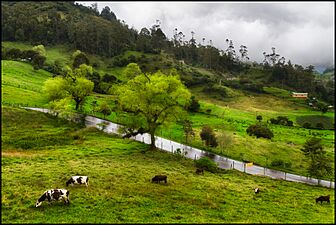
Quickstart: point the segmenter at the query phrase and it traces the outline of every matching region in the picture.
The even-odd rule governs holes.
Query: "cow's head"
[[[41,206],[42,203],[45,199],[46,201],[47,196],[47,192],[46,192],[36,201],[36,205],[34,206],[38,207]]]
[[[74,182],[73,178],[71,178],[66,182],[66,186],[68,186],[70,184],[74,183]]]
[[[36,206],[37,207],[41,206],[42,202],[43,201],[39,202],[37,199]]]

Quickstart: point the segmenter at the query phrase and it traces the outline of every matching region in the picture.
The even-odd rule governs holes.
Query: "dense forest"
[[[248,55],[248,46],[240,45],[239,49],[234,44],[234,40],[226,39],[228,49],[222,50],[213,46],[211,41],[205,45],[204,38],[199,43],[194,37],[194,30],[190,40],[185,40],[185,34],[176,28],[172,39],[168,38],[161,29],[158,19],[150,28],[144,27],[139,31],[129,27],[124,21],[117,18],[110,8],[106,6],[100,13],[95,3],[90,7],[86,7],[74,2],[2,2],[2,41],[13,41],[28,42],[34,45],[43,45],[47,46],[59,44],[66,44],[85,53],[100,55],[106,57],[116,57],[126,51],[131,50],[147,53],[158,54],[165,52],[175,59],[190,65],[210,70],[218,76],[214,78],[202,77],[194,71],[188,72],[178,67],[182,79],[187,86],[206,84],[213,92],[218,88],[218,84],[256,92],[263,92],[262,86],[269,85],[299,92],[309,92],[310,96],[314,96],[330,104],[334,103],[334,79],[322,80],[315,74],[313,66],[304,67],[296,64],[292,65],[291,61],[276,53],[275,48],[269,53],[261,52],[265,58],[262,63],[250,62]],[[2,47],[2,58],[13,58],[9,50]],[[137,62],[137,58],[127,61],[115,63],[116,66],[125,66],[132,61]],[[228,76],[241,78],[238,80],[232,80],[222,79]],[[261,74],[261,79],[256,79],[252,74]]]

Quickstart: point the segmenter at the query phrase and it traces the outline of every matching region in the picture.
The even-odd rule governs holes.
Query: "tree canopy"
[[[113,91],[117,97],[117,105],[120,110],[127,113],[128,118],[125,122],[127,127],[131,128],[126,136],[136,135],[139,131],[144,132],[149,132],[151,136],[151,147],[155,148],[155,132],[158,127],[166,124],[166,122],[175,120],[184,112],[184,108],[190,98],[190,93],[181,82],[178,76],[174,71],[167,75],[159,71],[153,74],[146,74],[142,73],[130,80],[126,83],[119,86]],[[129,119],[129,117],[133,117],[133,119]]]

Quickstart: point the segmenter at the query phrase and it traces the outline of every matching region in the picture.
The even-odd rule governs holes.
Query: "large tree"
[[[167,122],[176,120],[184,112],[184,108],[190,98],[190,93],[181,82],[178,74],[174,71],[167,75],[159,71],[153,74],[146,74],[142,73],[125,83],[115,88],[114,92],[117,97],[117,105],[120,110],[126,113],[127,118],[124,122],[128,130],[124,137],[129,137],[141,133],[148,132],[151,137],[151,149],[155,148],[155,133],[158,127],[167,124]]]
[[[86,78],[87,74],[92,72],[92,67],[83,64],[78,68],[73,70],[69,67],[66,67],[65,71],[65,77],[57,77],[49,79],[45,82],[44,89],[45,92],[51,101],[54,100],[59,100],[68,97],[75,101],[75,109],[78,110],[82,106],[86,99],[86,97],[90,95],[93,91],[94,83],[87,79]]]

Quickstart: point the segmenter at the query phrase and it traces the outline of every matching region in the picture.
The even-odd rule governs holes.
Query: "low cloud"
[[[262,62],[264,51],[270,54],[272,46],[276,48],[276,52],[294,64],[321,66],[334,66],[334,2],[244,2],[130,2],[97,2],[99,11],[108,6],[115,13],[118,19],[123,20],[131,27],[133,27],[139,31],[144,27],[150,28],[156,21],[160,19],[162,29],[166,36],[171,39],[175,28],[184,33],[188,41],[191,37],[191,31],[195,32],[196,42],[201,43],[203,37],[207,43],[211,40],[214,46],[223,50],[227,49],[226,39],[232,39],[237,51],[240,45],[247,45],[249,57],[253,61]],[[77,2],[87,6],[95,2]]]

